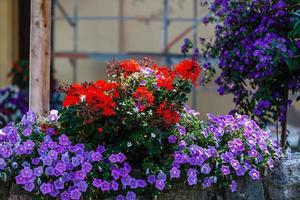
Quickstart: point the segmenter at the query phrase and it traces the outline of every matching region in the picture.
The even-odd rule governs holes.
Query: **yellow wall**
[[[0,56],[0,86],[3,86],[9,83],[9,78],[8,80],[7,75],[10,69],[10,67],[17,57],[17,44],[18,46],[17,37],[18,32],[17,29],[17,0],[0,0]]]

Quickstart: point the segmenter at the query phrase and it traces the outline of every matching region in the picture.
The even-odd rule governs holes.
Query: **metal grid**
[[[54,57],[59,58],[68,58],[72,67],[72,78],[73,82],[77,82],[77,59],[93,59],[101,61],[105,61],[109,60],[113,58],[122,59],[126,59],[134,56],[137,57],[146,57],[144,56],[157,57],[162,58],[166,64],[171,64],[173,59],[179,59],[184,57],[180,54],[174,54],[168,53],[169,49],[176,43],[182,39],[183,36],[192,31],[193,36],[193,40],[194,46],[197,46],[198,37],[197,28],[202,19],[197,17],[199,0],[193,0],[193,18],[173,17],[169,17],[169,0],[162,0],[163,6],[163,17],[152,17],[130,16],[78,16],[78,6],[79,0],[72,0],[73,6],[72,11],[72,15],[70,16],[65,9],[59,0],[53,0],[53,17],[52,15],[53,24],[52,28],[55,29],[55,20],[66,20],[72,29],[72,50],[67,52],[56,52],[53,50]],[[78,50],[78,21],[91,21],[93,20],[107,20],[105,21],[113,20],[136,21],[158,21],[163,23],[161,42],[161,52],[129,52],[123,53],[95,52],[83,52]],[[169,26],[171,22],[191,23],[192,24],[189,28],[185,30],[179,35],[173,39],[174,40],[169,41]],[[195,109],[196,103],[196,91],[193,87],[193,91],[192,104]],[[55,17],[55,12],[59,11],[62,15],[62,17]],[[55,41],[54,29],[52,32],[53,36],[53,41]],[[124,0],[119,0],[120,5],[124,3]]]

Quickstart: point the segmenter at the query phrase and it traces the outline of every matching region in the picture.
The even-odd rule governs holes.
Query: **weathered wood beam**
[[[40,115],[44,115],[48,112],[49,108],[50,96],[50,66],[51,44],[51,0],[31,0],[31,16],[30,39],[30,73],[29,96],[29,110],[33,111]]]

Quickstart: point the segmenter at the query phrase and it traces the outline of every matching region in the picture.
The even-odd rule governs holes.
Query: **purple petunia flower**
[[[170,135],[168,138],[168,142],[172,144],[176,143],[177,139],[175,135]]]
[[[81,197],[81,191],[80,193],[79,189],[75,188],[77,189],[74,189],[69,192],[70,196],[71,199],[75,200],[79,200]]]
[[[187,174],[188,177],[193,176],[197,176],[198,172],[198,170],[193,168],[189,168],[191,169],[188,169]]]
[[[69,146],[71,144],[69,138],[64,134],[60,136],[59,139],[59,144],[63,146]]]
[[[147,182],[151,184],[151,185],[155,183],[156,179],[155,175],[149,175],[147,179]]]
[[[47,155],[48,157],[49,158],[53,160],[56,160],[58,155],[58,153],[54,150],[50,150]]]
[[[110,189],[110,183],[107,181],[102,181],[101,186],[100,187],[102,191],[109,191]]]
[[[38,165],[40,162],[41,160],[38,156],[37,158],[33,158],[31,161],[33,165]]]
[[[203,187],[206,188],[210,187],[213,183],[214,182],[213,177],[205,177],[202,184]]]
[[[230,161],[231,166],[236,170],[240,168],[241,166],[239,162],[237,160],[233,159]]]
[[[257,157],[259,154],[256,149],[252,149],[248,151],[248,155],[251,157]]]
[[[177,129],[180,135],[185,135],[186,133],[186,128],[183,126],[179,124],[177,124]]]
[[[61,159],[63,163],[68,164],[70,161],[69,154],[67,151],[66,153],[62,154]]]
[[[92,162],[97,162],[101,160],[102,158],[102,154],[101,154],[98,152],[94,152],[93,154],[92,152],[91,159]]]
[[[191,175],[192,176],[188,176],[187,180],[189,185],[193,185],[197,184],[198,178],[197,180],[197,176]]]
[[[62,192],[60,196],[61,200],[69,200],[70,198],[70,196],[68,192],[67,191],[63,191],[65,192]]]
[[[33,173],[36,177],[38,177],[42,175],[43,171],[43,167],[39,166],[39,167],[34,168]]]
[[[230,152],[226,152],[221,154],[221,158],[224,163],[230,163],[231,160],[234,159],[234,155]]]
[[[180,176],[180,170],[178,168],[174,167],[170,170],[170,177],[173,178],[179,178]]]
[[[106,150],[104,146],[100,145],[98,146],[96,151],[100,153],[101,154],[105,152]]]
[[[217,155],[217,151],[215,147],[211,146],[209,146],[207,150],[208,157],[216,157]]]
[[[117,191],[118,191],[119,187],[119,184],[114,180],[112,181],[111,182],[111,186],[112,190]]]
[[[127,192],[126,196],[126,200],[135,200],[136,198],[136,194],[134,192],[130,191],[128,192]]]
[[[146,181],[142,180],[143,179],[138,179],[137,182],[139,188],[145,188],[147,185]]]
[[[66,169],[66,165],[64,163],[60,162],[58,162],[55,166],[55,170],[59,172],[59,173],[63,173]]]
[[[64,180],[63,182],[62,178],[58,178],[58,179],[54,181],[54,188],[58,190],[63,189],[64,189]]]
[[[125,200],[125,197],[122,195],[118,195],[116,198],[116,200]]]
[[[24,190],[28,192],[32,192],[34,190],[35,186],[35,184],[33,183],[28,183],[24,185],[23,188]]]
[[[20,175],[25,178],[29,178],[32,177],[33,173],[33,170],[28,167],[24,167],[20,172]]]
[[[92,183],[94,187],[99,188],[101,187],[102,181],[103,180],[99,179],[95,178],[95,180],[94,178]]]
[[[223,175],[229,175],[230,173],[230,168],[228,166],[224,165],[221,166],[221,171]]]
[[[45,195],[46,194],[50,193],[52,191],[52,187],[53,187],[51,183],[42,183],[40,187],[40,189],[41,193]]]
[[[80,160],[76,157],[72,157],[71,160],[71,164],[75,167],[79,166],[80,164]]]
[[[87,173],[88,173],[92,170],[93,166],[88,162],[84,162],[82,165],[82,170]]]
[[[85,179],[87,174],[82,170],[78,171],[76,171],[75,174],[75,179],[78,180],[84,180]]]
[[[187,145],[187,143],[183,140],[181,140],[178,145],[178,146],[180,149],[184,149]]]
[[[207,162],[206,164],[204,164],[201,168],[201,173],[205,174],[209,174],[211,170],[211,168]]]
[[[161,179],[157,179],[155,182],[155,186],[158,190],[162,191],[164,189],[165,185],[165,181]]]
[[[45,170],[45,174],[49,176],[52,176],[54,173],[54,168],[51,166],[47,167]]]
[[[55,129],[53,128],[47,128],[46,130],[46,134],[50,136],[54,135],[55,133]]]
[[[159,180],[163,180],[166,181],[167,177],[167,175],[163,172],[161,170],[157,176],[158,181]]]
[[[228,142],[228,146],[231,152],[232,153],[236,155],[237,154],[243,151],[244,151],[244,147],[243,143],[241,139],[235,139],[233,140]]]
[[[24,129],[22,133],[25,137],[29,137],[32,133],[32,131],[31,127],[28,127]]]
[[[75,186],[79,189],[80,192],[86,192],[88,187],[88,184],[84,181],[80,181],[76,183],[75,182]]]
[[[27,127],[34,124],[36,121],[37,117],[35,113],[29,111],[26,113],[27,114],[23,116],[21,121],[24,126]]]
[[[253,169],[250,170],[249,174],[253,180],[259,180],[260,178],[260,172],[253,168]]]
[[[129,184],[130,188],[132,189],[136,189],[138,187],[138,183],[136,179],[132,178],[131,177]]]
[[[244,166],[240,166],[236,171],[236,175],[239,176],[244,176],[246,171],[245,167]]]

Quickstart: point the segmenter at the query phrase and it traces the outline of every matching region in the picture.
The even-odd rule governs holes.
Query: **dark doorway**
[[[19,41],[19,60],[29,60],[29,53],[30,33],[30,10],[31,4],[30,6],[31,0],[19,0],[18,4],[19,8],[18,9],[19,31],[18,35]]]

